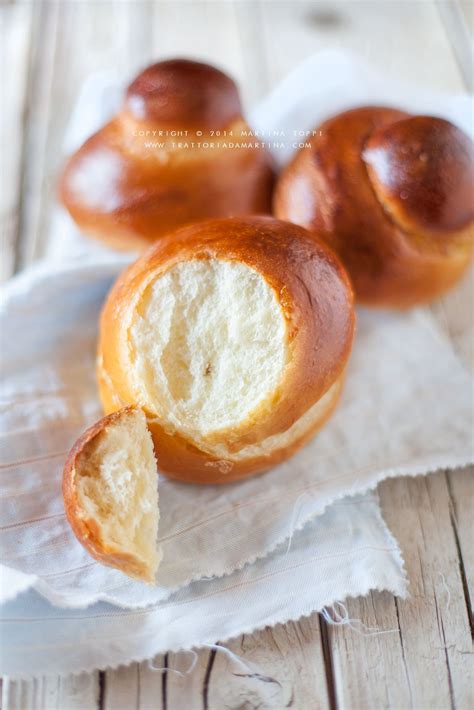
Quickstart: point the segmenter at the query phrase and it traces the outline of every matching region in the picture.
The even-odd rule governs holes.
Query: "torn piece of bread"
[[[157,547],[157,536],[159,516],[158,505],[158,476],[151,435],[147,427],[145,415],[138,407],[130,406],[121,409],[97,422],[82,435],[71,450],[64,469],[63,482],[63,493],[66,515],[77,538],[94,558],[102,563],[120,570],[132,578],[154,584],[161,554]]]
[[[159,459],[160,471],[171,477],[192,483],[227,483],[268,469],[289,457],[313,435],[332,413],[340,394],[353,339],[354,317],[351,286],[339,261],[327,247],[302,228],[264,216],[202,221],[167,235],[120,276],[109,295],[102,313],[98,360],[98,377],[104,409],[109,412],[129,404],[138,404],[145,413]]]

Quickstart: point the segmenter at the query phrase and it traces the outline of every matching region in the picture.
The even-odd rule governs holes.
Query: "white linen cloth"
[[[71,533],[64,517],[60,489],[61,472],[66,452],[79,433],[100,415],[94,379],[94,357],[98,310],[112,279],[126,260],[84,240],[58,212],[52,251],[55,263],[34,268],[11,282],[5,291],[2,327],[6,381],[3,391],[2,530],[1,600],[14,599],[3,607],[3,622],[9,631],[2,649],[3,673],[69,672],[116,665],[159,652],[220,640],[267,624],[296,618],[339,600],[378,588],[404,595],[406,587],[400,555],[372,496],[350,498],[331,506],[321,518],[309,522],[341,497],[369,490],[387,476],[416,474],[472,463],[471,381],[424,311],[396,314],[359,310],[357,338],[343,399],[335,415],[315,440],[294,458],[261,477],[223,487],[188,486],[160,479],[161,513],[160,539],[165,553],[157,588],[139,584],[93,562]],[[324,53],[308,61],[282,84],[254,113],[254,127],[267,130],[311,127],[325,116],[346,106],[378,101],[406,107],[409,99],[377,78],[364,66],[340,53]],[[428,96],[425,111],[448,115],[463,127],[470,104],[465,97]],[[79,103],[72,131],[81,113],[88,130],[86,107],[100,105],[105,87],[115,97],[109,79],[92,82]],[[31,588],[59,607],[90,607],[83,612],[58,611],[36,598]],[[72,252],[82,258],[64,265],[59,259]],[[422,111],[423,95],[418,91],[412,107]],[[42,654],[33,654],[36,635],[42,640]],[[130,609],[126,613],[103,605],[103,601]]]
[[[305,449],[267,474],[223,487],[188,485],[162,479],[160,487],[161,511],[160,538],[164,553],[157,588],[132,581],[120,573],[94,562],[72,534],[64,515],[61,491],[61,475],[66,453],[80,432],[102,415],[96,392],[95,369],[96,334],[100,305],[118,269],[116,263],[38,267],[14,280],[7,291],[2,327],[6,379],[1,423],[4,434],[2,482],[3,501],[1,538],[3,564],[29,576],[32,585],[54,604],[72,607],[86,606],[102,600],[130,608],[163,601],[175,590],[198,578],[225,575],[266,554],[339,497],[373,488],[379,480],[391,475],[416,474],[471,462],[470,380],[423,312],[396,314],[359,311],[357,334],[342,401],[329,423]],[[3,595],[11,595],[8,574],[3,573]]]
[[[30,591],[3,605],[0,611],[2,638],[2,672],[11,676],[40,675],[54,672],[58,674],[108,668],[136,660],[144,660],[162,652],[184,649],[211,643],[309,614],[315,609],[321,609],[338,599],[365,594],[376,587],[404,597],[406,585],[397,545],[381,518],[376,498],[372,494],[344,499],[336,503],[293,537],[290,548],[285,542],[278,554],[270,555],[231,575],[216,579],[196,582],[181,589],[164,602],[139,610],[120,610],[102,602],[84,610],[66,610],[51,606],[38,595]]]

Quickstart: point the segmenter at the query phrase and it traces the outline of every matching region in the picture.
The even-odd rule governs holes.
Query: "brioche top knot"
[[[419,229],[440,234],[461,229],[474,219],[474,149],[471,139],[454,125],[443,119],[425,116],[413,116],[378,128],[370,135],[363,152],[363,158],[368,168],[372,184],[380,201],[399,225],[408,232]]]
[[[207,64],[183,59],[175,59],[157,63],[149,67],[139,74],[128,88],[125,102],[126,110],[137,120],[162,126],[168,126],[174,129],[218,129],[226,126],[241,115],[241,105],[238,90],[233,80],[221,71]]]

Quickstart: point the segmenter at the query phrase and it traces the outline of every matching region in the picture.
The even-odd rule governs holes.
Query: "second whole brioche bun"
[[[273,218],[251,217],[207,221],[188,226],[162,238],[118,279],[108,297],[101,316],[98,370],[101,397],[106,413],[131,405],[139,405],[146,415],[160,469],[169,476],[184,481],[202,483],[225,483],[264,471],[290,456],[311,437],[333,411],[340,393],[352,343],[354,327],[353,296],[345,271],[334,254],[300,227]]]
[[[275,191],[274,212],[277,217],[290,220],[313,231],[338,253],[352,280],[357,300],[366,305],[405,308],[433,299],[452,286],[463,274],[472,258],[474,243],[474,149],[471,139],[449,121],[429,116],[413,116],[391,108],[365,107],[347,111],[330,119],[317,128],[308,148],[300,150],[283,171]]]
[[[62,173],[59,188],[61,200],[81,230],[118,250],[142,250],[167,233],[183,225],[205,218],[270,213],[274,174],[271,156],[255,139],[243,116],[238,90],[233,80],[215,67],[195,61],[173,59],[152,65],[139,74],[128,88],[122,108],[115,117],[87,140],[69,159]]]

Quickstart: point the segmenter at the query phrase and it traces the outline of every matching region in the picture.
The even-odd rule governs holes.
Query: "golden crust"
[[[309,423],[308,427],[286,445],[274,448],[270,453],[257,455],[238,461],[232,459],[215,456],[195,446],[182,435],[167,433],[157,420],[148,419],[148,426],[153,439],[160,470],[168,477],[189,483],[206,484],[225,484],[265,472],[292,456],[313,437],[316,432],[326,423],[336,407],[343,389],[344,372],[334,384],[331,396],[315,418]],[[100,397],[105,411],[114,411],[116,404],[116,396],[109,388],[109,384],[101,377],[99,372]]]
[[[367,166],[371,181],[379,200],[402,229],[409,233],[416,232],[434,240],[444,234],[461,235],[474,219],[474,146],[469,137],[451,123],[442,119],[424,116],[415,116],[388,125],[372,133],[363,150],[363,159]]]
[[[252,141],[250,129],[241,115],[237,89],[233,81],[217,70],[207,65],[175,60],[154,65],[140,75],[130,86],[124,107],[115,118],[93,135],[69,158],[59,182],[60,199],[80,228],[86,233],[117,249],[142,250],[167,233],[181,226],[201,219],[244,214],[271,213],[271,198],[274,182],[274,171],[270,154],[261,147],[247,147]],[[172,130],[178,133],[174,138],[166,133]]]
[[[235,82],[223,72],[212,66],[191,60],[174,59],[160,62],[150,66],[140,73],[127,89],[125,104],[126,109],[139,120],[175,129],[201,129],[205,127],[212,129],[222,129],[241,115],[240,97]]]
[[[472,198],[473,165],[471,140],[448,122],[428,117],[416,117],[390,108],[368,107],[345,112],[321,124],[309,149],[300,150],[281,174],[274,196],[274,212],[277,217],[290,220],[307,228],[326,241],[340,256],[350,275],[358,301],[370,305],[404,308],[432,299],[450,287],[459,279],[472,258],[474,229]]]
[[[247,217],[203,222],[179,230],[162,239],[120,276],[109,295],[101,316],[98,375],[101,396],[106,412],[139,401],[141,395],[133,389],[127,335],[133,314],[148,284],[180,261],[215,258],[241,262],[261,273],[276,294],[285,317],[290,356],[283,380],[273,398],[263,403],[240,426],[221,430],[198,442],[189,440],[179,432],[169,433],[156,415],[140,402],[146,414],[161,469],[172,477],[195,482],[228,482],[269,468],[290,455],[302,442],[296,442],[286,449],[248,459],[236,460],[237,454],[247,446],[260,443],[269,437],[285,432],[342,377],[351,349],[354,326],[352,290],[344,270],[330,250],[300,227],[270,218]],[[227,457],[212,454],[223,447],[228,451]],[[229,469],[225,476],[220,472]]]
[[[100,527],[94,519],[85,516],[84,511],[79,502],[76,485],[76,467],[81,456],[94,441],[99,436],[110,426],[123,417],[136,410],[136,406],[127,406],[112,413],[96,422],[81,435],[72,448],[67,458],[63,471],[62,488],[66,516],[77,539],[86,549],[93,558],[105,565],[118,569],[133,578],[150,583],[155,581],[150,576],[147,568],[141,560],[114,547],[107,544],[102,537]]]

